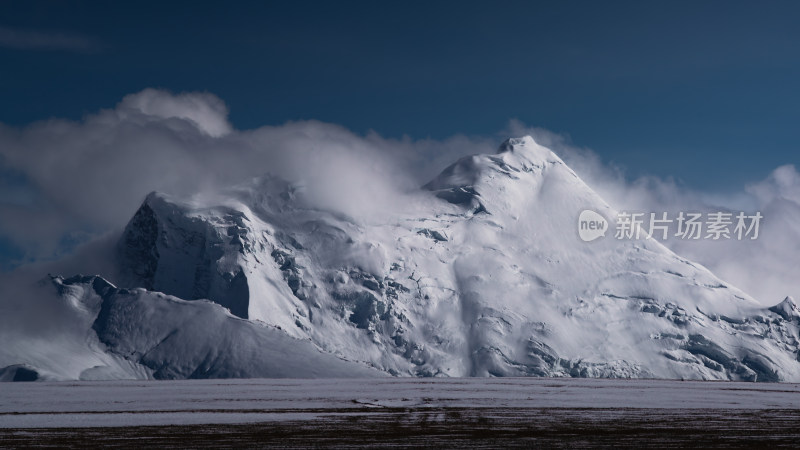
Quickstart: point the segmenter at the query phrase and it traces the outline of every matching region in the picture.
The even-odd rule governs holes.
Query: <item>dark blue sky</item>
[[[51,117],[80,118],[83,114],[114,106],[124,95],[152,86],[179,91],[205,90],[219,95],[231,109],[231,122],[239,129],[300,119],[315,119],[341,124],[359,133],[372,129],[386,136],[445,137],[453,134],[494,135],[512,118],[570,136],[574,144],[592,148],[606,160],[626,165],[631,176],[648,173],[675,177],[694,187],[726,190],[763,177],[780,164],[799,163],[800,125],[800,2],[484,2],[133,2],[0,2],[0,122],[17,125]],[[62,35],[64,43],[26,44],[19,36]]]

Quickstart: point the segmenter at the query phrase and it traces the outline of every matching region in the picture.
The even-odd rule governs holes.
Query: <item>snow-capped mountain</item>
[[[44,378],[327,376],[527,376],[636,377],[800,381],[799,343],[800,311],[790,298],[766,310],[743,292],[653,240],[617,240],[610,236],[587,243],[578,238],[577,219],[586,208],[610,218],[617,214],[552,152],[529,137],[505,141],[497,154],[466,157],[454,163],[402,205],[378,217],[356,218],[315,206],[306,200],[303,188],[268,175],[216,195],[183,200],[156,193],[149,195],[127,226],[116,248],[122,274],[115,276],[122,290],[99,277],[52,278],[42,289],[66,302],[73,325],[82,357],[72,359],[8,350],[0,352],[0,367],[7,366],[6,379],[19,371],[38,371]]]

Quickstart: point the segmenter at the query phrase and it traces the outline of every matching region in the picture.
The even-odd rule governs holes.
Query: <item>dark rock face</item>
[[[148,204],[144,203],[139,209],[129,223],[119,243],[119,253],[129,276],[135,277],[142,287],[151,290],[153,287],[158,266],[159,256],[157,241],[159,234],[158,224],[155,213]]]
[[[132,287],[140,287],[189,300],[209,299],[227,308],[234,314],[242,318],[248,318],[249,302],[249,289],[246,276],[240,267],[220,269],[220,260],[224,257],[226,247],[233,246],[243,252],[247,244],[241,239],[246,233],[245,225],[239,216],[228,215],[223,218],[231,223],[221,230],[204,220],[184,217],[182,213],[152,194],[145,201],[126,228],[118,244],[118,256],[123,272],[124,283]]]
[[[39,380],[40,376],[38,372],[34,369],[23,365],[13,365],[0,369],[0,381],[17,382],[31,382]]]

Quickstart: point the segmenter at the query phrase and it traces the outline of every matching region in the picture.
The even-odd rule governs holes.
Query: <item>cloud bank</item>
[[[187,93],[174,95],[165,91],[149,89],[125,97],[115,108],[88,115],[80,121],[46,120],[21,128],[0,125],[0,179],[14,179],[0,197],[0,234],[27,252],[25,260],[39,260],[57,255],[88,236],[123,227],[148,192],[156,190],[183,196],[214,191],[269,172],[303,185],[320,205],[354,215],[373,211],[383,205],[390,206],[460,155],[493,151],[495,140],[470,139],[458,136],[445,140],[384,139],[373,132],[361,137],[340,126],[312,121],[296,122],[244,131],[235,131],[227,119],[228,109],[222,100],[209,93]]]
[[[236,130],[227,119],[228,109],[222,100],[210,93],[171,93],[151,88],[123,98],[113,109],[102,110],[79,121],[47,120],[21,128],[0,126],[0,235],[25,252],[23,262],[50,260],[73,250],[77,244],[99,238],[108,240],[125,225],[148,192],[156,190],[183,196],[214,191],[268,172],[303,185],[316,206],[330,208],[361,219],[409,204],[418,187],[461,156],[495,151],[497,144],[506,137],[528,134],[560,154],[570,166],[617,209],[647,211],[711,210],[718,208],[761,210],[765,217],[761,239],[751,242],[666,242],[676,252],[701,263],[765,303],[775,304],[787,294],[800,295],[792,270],[800,264],[800,176],[792,165],[778,168],[765,180],[724,196],[692,191],[672,181],[648,176],[628,181],[623,169],[604,161],[589,149],[575,148],[565,137],[513,121],[498,136],[482,137],[456,136],[441,140],[388,139],[371,132],[361,136],[337,125],[313,121],[294,122],[250,130]],[[68,272],[91,271],[92,264],[101,265],[104,256],[84,249],[84,267],[74,267]]]

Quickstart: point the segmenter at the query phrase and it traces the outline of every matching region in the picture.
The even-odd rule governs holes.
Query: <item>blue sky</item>
[[[570,135],[576,144],[587,147],[634,170],[674,176],[694,185],[721,186],[762,177],[779,164],[797,162],[800,112],[800,3],[791,2],[234,2],[4,2],[0,8],[0,26],[20,30],[84,37],[86,44],[60,50],[0,48],[2,63],[0,122],[18,125],[53,116],[75,118],[113,105],[125,95],[150,86],[179,91],[205,90],[217,94],[229,104],[233,124],[240,129],[298,119],[317,119],[341,124],[359,133],[373,129],[387,136],[444,137],[457,133],[490,134],[502,129],[510,118]]]
[[[672,177],[695,189],[726,190],[763,178],[779,164],[799,164],[800,117],[800,4],[796,2],[714,2],[692,1],[650,2],[414,2],[26,2],[0,2],[0,122],[16,127],[51,117],[77,119],[103,108],[113,108],[124,96],[151,86],[176,92],[205,91],[218,95],[229,106],[232,125],[241,130],[306,118],[339,124],[359,134],[373,129],[384,136],[441,139],[452,135],[495,136],[513,119],[569,136],[576,146],[591,148],[605,160],[623,165],[632,177],[644,174]],[[14,190],[20,174],[1,173],[0,189]],[[7,242],[0,235],[0,255],[9,253]]]

